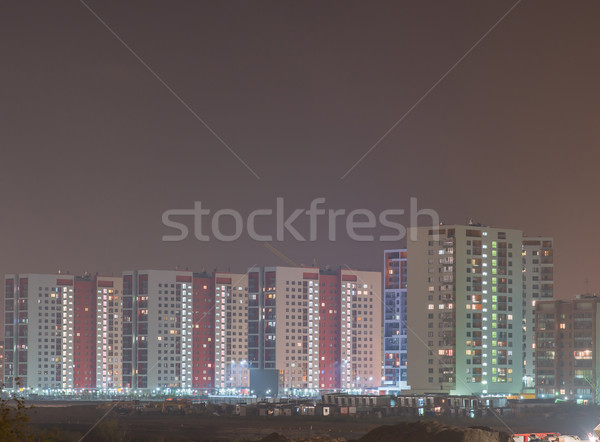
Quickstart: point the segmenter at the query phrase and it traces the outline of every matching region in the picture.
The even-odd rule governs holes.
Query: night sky
[[[191,209],[197,200],[212,211],[232,208],[245,216],[256,208],[274,208],[276,197],[284,197],[286,210],[307,209],[314,198],[326,197],[325,209],[408,209],[410,196],[418,198],[419,207],[436,209],[444,223],[465,223],[469,217],[488,225],[525,230],[528,235],[554,236],[556,297],[566,299],[584,291],[600,291],[599,188],[597,173],[599,155],[600,1],[525,0],[517,5],[360,164],[340,179],[516,2],[503,0],[379,2],[332,1],[212,2],[104,2],[89,0],[88,5],[246,164],[241,163],[81,2],[4,2],[0,8],[0,153],[0,274],[19,272],[119,273],[131,268],[184,268],[243,272],[251,265],[286,265],[261,243],[245,236],[234,242],[161,242],[161,236],[176,233],[160,222],[165,209]],[[320,220],[318,242],[275,241],[271,244],[298,264],[340,265],[382,271],[383,251],[405,243],[355,242],[341,230],[337,242],[327,241],[327,220]],[[260,225],[261,232],[274,234],[274,226],[267,221]],[[296,227],[306,233],[307,222],[298,222]]]

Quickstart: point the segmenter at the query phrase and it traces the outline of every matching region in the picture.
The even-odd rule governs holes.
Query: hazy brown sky
[[[228,207],[245,214],[256,208],[274,208],[276,196],[285,197],[286,209],[307,208],[312,199],[325,196],[327,209],[407,209],[410,197],[418,197],[419,205],[437,210],[445,223],[462,223],[470,217],[489,225],[523,229],[527,234],[556,237],[556,296],[564,299],[587,289],[600,290],[598,167],[600,76],[600,2],[524,0],[343,181],[339,178],[516,2],[510,1],[288,2],[90,2],[89,6],[261,177],[259,181],[79,2],[4,2],[0,8],[0,189],[0,273],[56,271],[118,273],[125,268],[161,268],[184,267],[243,271],[250,265],[284,264],[261,244],[245,237],[233,243],[188,241],[161,243],[161,236],[172,232],[161,224],[161,213],[172,208],[191,208],[196,200],[213,211]],[[403,245],[377,242],[356,243],[343,234],[339,241],[329,242],[324,231],[316,242],[278,241],[273,245],[298,263],[344,265],[381,271],[383,249]]]

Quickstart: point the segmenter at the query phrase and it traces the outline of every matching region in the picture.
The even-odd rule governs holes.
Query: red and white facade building
[[[317,388],[330,391],[340,389],[341,387],[341,365],[342,357],[347,355],[342,355],[342,351],[346,350],[341,340],[341,306],[340,299],[341,288],[339,282],[339,276],[338,272],[332,271],[319,271],[318,303],[319,329],[320,333],[318,342],[319,360],[319,383]]]
[[[335,272],[303,267],[267,267],[250,269],[248,275],[249,295],[249,334],[248,345],[249,363],[258,381],[251,383],[258,389],[268,388],[282,393],[312,390],[363,389],[376,388],[381,384],[382,364],[381,330],[382,324],[381,273],[343,269]]]
[[[7,275],[5,281],[5,384],[14,389],[17,377],[24,389],[73,392],[91,390],[163,392],[168,391],[261,391],[261,376],[252,381],[252,373],[266,372],[275,391],[361,389],[378,388],[382,374],[382,310],[380,273],[344,269],[333,271],[302,267],[265,267],[252,269],[243,274],[216,271],[212,274],[173,270],[136,270],[124,272],[122,277],[27,274]]]
[[[215,384],[215,318],[214,313],[215,307],[214,284],[214,280],[213,276],[206,273],[193,273],[193,281],[191,311],[192,331],[191,333],[192,339],[192,358],[191,362],[192,366],[192,389],[208,391],[213,389]]]
[[[98,388],[97,382],[104,375],[116,376],[109,387],[120,388],[120,319],[118,306],[112,321],[98,322],[98,314],[103,315],[101,306],[105,297],[103,291],[110,283],[114,305],[120,295],[120,278],[64,275],[60,274],[12,274],[5,277],[5,356],[7,362],[4,379],[7,388],[15,388],[18,377],[21,388],[31,390],[74,391]],[[101,345],[106,339],[106,346],[102,351],[98,351],[97,337],[102,338]]]
[[[137,270],[123,272],[123,387],[135,390],[212,390],[215,385],[215,276],[204,273],[195,273],[188,271]]]

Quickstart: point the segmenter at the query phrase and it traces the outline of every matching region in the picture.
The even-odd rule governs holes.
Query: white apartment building
[[[342,351],[341,372],[341,389],[372,389],[381,386],[383,373],[382,322],[382,313],[383,307],[381,287],[381,272],[376,272],[340,269],[341,297],[341,347]]]
[[[97,277],[95,283],[96,295],[96,379],[96,389],[117,389],[122,387],[122,281],[122,277]]]
[[[502,229],[471,224],[467,225],[442,225],[438,228],[422,227],[410,229],[407,244],[409,261],[407,276],[408,350],[408,384],[415,393],[444,393],[465,395],[521,392],[523,367],[522,352],[523,339],[522,318],[523,287],[521,254],[522,232],[518,230]]]
[[[4,382],[7,388],[16,388],[16,378],[19,378],[20,387],[30,391],[57,390],[69,390],[73,389],[74,369],[74,277],[69,275],[26,274],[14,274],[5,276],[5,373]]]
[[[192,389],[192,340],[193,324],[191,312],[193,285],[193,273],[188,271],[138,270],[123,272],[123,386],[127,388],[147,390],[162,389]]]

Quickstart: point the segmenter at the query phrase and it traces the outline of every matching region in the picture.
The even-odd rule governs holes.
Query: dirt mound
[[[274,432],[259,440],[261,441],[258,442],[290,442],[290,439],[276,432]]]
[[[307,438],[295,439],[294,442],[347,442],[347,439],[343,438],[334,438],[326,436],[314,436],[310,438]]]
[[[445,425],[435,422],[417,421],[419,422],[406,422],[391,426],[382,426],[374,429],[358,440],[360,442],[436,442],[440,441],[447,442],[508,442],[513,440],[511,436],[507,433],[497,431],[487,428],[463,428]]]
[[[333,438],[325,436],[314,436],[309,438],[291,439],[284,436],[276,432],[273,432],[264,438],[259,440],[258,442],[346,442],[346,439],[342,438]]]

